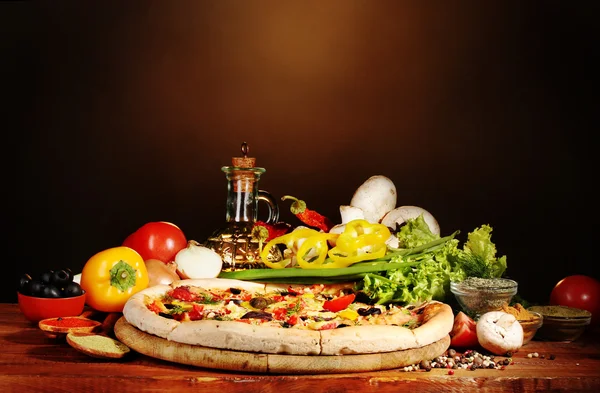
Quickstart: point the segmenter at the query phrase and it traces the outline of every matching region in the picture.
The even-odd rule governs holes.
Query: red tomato
[[[592,322],[596,323],[600,321],[600,281],[592,277],[583,275],[571,275],[560,280],[551,291],[550,300],[550,305],[561,305],[586,310],[592,313]]]
[[[479,346],[476,330],[476,322],[461,311],[455,317],[452,331],[450,332],[451,340],[450,346],[456,348],[473,348]]]
[[[342,296],[332,300],[325,301],[323,307],[326,310],[333,312],[337,312],[346,309],[355,299],[355,294],[350,294],[348,295]]]
[[[175,255],[181,250],[187,246],[187,240],[180,228],[173,224],[168,222],[151,222],[144,225],[125,239],[122,245],[133,249],[139,253],[145,261],[151,259],[156,259],[166,263],[174,261]]]

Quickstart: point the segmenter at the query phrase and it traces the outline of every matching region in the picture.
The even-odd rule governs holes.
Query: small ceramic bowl
[[[523,340],[523,345],[527,344],[527,343],[533,339],[537,332],[539,328],[543,326],[544,320],[543,316],[539,313],[530,311],[531,314],[533,314],[534,318],[525,320],[518,320],[522,327],[524,335]]]
[[[79,296],[63,298],[46,298],[29,296],[18,293],[18,301],[19,307],[25,318],[32,322],[37,323],[44,319],[60,317],[77,316],[82,313],[85,305],[86,293]]]
[[[543,340],[552,341],[564,341],[569,342],[578,339],[584,332],[586,328],[591,322],[591,313],[585,310],[575,309],[563,306],[534,306],[527,309],[532,312],[539,312],[543,317],[543,325],[538,331],[536,337]],[[562,308],[565,311],[569,311],[569,316],[558,316],[555,311]]]
[[[503,306],[509,304],[513,296],[517,293],[518,283],[513,280],[502,278],[496,278],[494,279],[482,279],[472,280],[468,279],[462,282],[451,282],[450,289],[463,311],[470,315],[481,315],[487,312],[501,310]]]

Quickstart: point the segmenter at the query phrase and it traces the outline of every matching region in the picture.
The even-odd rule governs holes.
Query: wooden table
[[[504,370],[480,369],[472,371],[456,369],[452,376],[444,368],[430,371],[406,372],[399,369],[384,371],[350,374],[306,375],[269,375],[219,371],[171,363],[135,353],[124,360],[106,360],[89,357],[75,350],[64,341],[57,341],[47,337],[33,324],[24,319],[16,304],[0,304],[0,392],[161,392],[193,391],[210,392],[278,392],[361,392],[395,392],[405,389],[421,392],[466,391],[475,389],[479,392],[600,391],[600,344],[597,331],[588,330],[584,336],[572,343],[531,341],[513,356],[514,362]],[[545,354],[546,358],[528,358],[527,353]],[[550,354],[556,355],[554,360],[549,359]]]

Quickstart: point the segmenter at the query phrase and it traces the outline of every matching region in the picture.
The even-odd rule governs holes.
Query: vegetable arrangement
[[[147,223],[129,235],[120,246],[99,252],[87,261],[79,278],[81,287],[88,295],[88,305],[100,311],[119,312],[130,296],[147,287],[159,284],[169,284],[176,280],[218,277],[254,281],[307,284],[320,283],[354,282],[356,291],[373,303],[384,304],[394,303],[415,304],[430,300],[444,300],[449,292],[450,280],[459,281],[472,274],[500,277],[506,269],[506,257],[496,258],[496,249],[491,240],[491,227],[484,225],[470,233],[463,248],[458,248],[457,231],[441,238],[439,225],[431,213],[417,206],[396,206],[397,199],[396,188],[389,178],[377,175],[366,180],[355,192],[349,205],[340,206],[341,223],[334,225],[330,219],[307,207],[306,202],[291,196],[285,196],[281,199],[293,201],[290,208],[302,225],[295,227],[286,223],[269,224],[257,222],[252,231],[261,244],[261,258],[267,268],[222,272],[223,261],[217,253],[193,240],[188,241],[182,230],[174,224],[164,221]],[[280,248],[283,260],[271,260],[273,247]]]
[[[417,206],[404,206],[396,208],[396,190],[392,182],[383,176],[373,176],[358,188],[349,206],[339,206],[343,223],[330,227],[329,231],[303,227],[298,227],[291,232],[272,239],[262,249],[261,258],[268,269],[255,269],[220,273],[218,277],[254,281],[311,284],[316,283],[355,282],[355,289],[375,303],[382,304],[396,303],[413,304],[431,300],[445,300],[449,293],[450,281],[461,281],[472,274],[499,277],[506,271],[506,257],[496,258],[496,247],[491,241],[492,228],[485,224],[468,234],[468,239],[461,249],[456,238],[458,231],[441,238],[439,226],[432,214]],[[269,260],[271,247],[281,247],[285,258],[280,261]]]

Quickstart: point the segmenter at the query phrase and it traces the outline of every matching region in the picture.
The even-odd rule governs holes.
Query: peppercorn
[[[556,355],[552,354],[549,356],[549,360],[555,360],[555,356]]]

